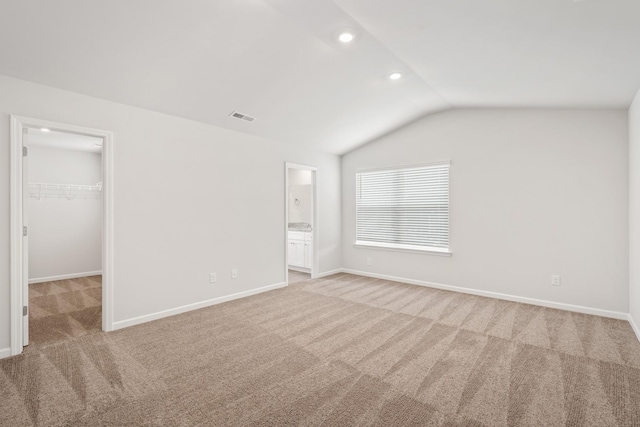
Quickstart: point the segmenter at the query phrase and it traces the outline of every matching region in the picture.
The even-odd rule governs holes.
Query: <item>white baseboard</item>
[[[102,275],[102,271],[94,271],[90,272],[77,273],[62,275],[46,277],[39,278],[29,279],[28,283],[30,284],[37,283],[41,283],[53,281],[64,280],[76,278],[94,276],[98,275]]]
[[[317,274],[315,278],[321,278],[337,274],[345,272],[345,270],[341,268],[339,269],[337,269],[325,272],[319,273]]]
[[[568,304],[511,295],[493,292],[436,283],[397,277],[348,269],[342,269],[342,272],[363,276],[405,283],[445,290],[498,299],[558,309],[563,310],[606,317],[623,320],[629,320],[629,314],[620,312]]]
[[[113,323],[113,331],[159,319],[218,304],[226,302],[285,287],[287,285],[284,282],[262,287],[229,295],[211,299],[170,309]]]
[[[311,273],[311,269],[307,268],[292,266],[288,265],[288,270],[291,270],[303,273]]]
[[[2,348],[4,349],[0,349],[0,359],[6,358],[11,356],[11,349],[9,348]]]
[[[640,329],[636,323],[630,313],[628,316],[628,320],[639,341],[640,341]]]

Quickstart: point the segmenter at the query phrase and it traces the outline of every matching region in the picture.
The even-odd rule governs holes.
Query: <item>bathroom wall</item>
[[[312,185],[312,172],[308,170],[294,169],[288,169],[289,179],[289,185]]]
[[[307,170],[289,169],[289,223],[298,223],[302,222],[312,224],[312,172]]]
[[[302,222],[312,224],[312,185],[292,185],[289,188],[290,199],[289,197],[289,223],[300,223]]]

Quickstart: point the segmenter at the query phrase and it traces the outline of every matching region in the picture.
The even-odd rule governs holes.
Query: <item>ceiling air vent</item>
[[[239,119],[250,122],[255,120],[255,118],[238,112],[234,111],[230,114],[231,117]]]

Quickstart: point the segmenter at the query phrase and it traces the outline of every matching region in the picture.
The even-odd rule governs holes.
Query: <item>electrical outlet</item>
[[[236,279],[238,276],[238,270],[236,269],[232,269],[232,271],[231,275],[232,279]]]
[[[215,273],[210,273],[210,283],[216,283],[217,281],[217,274]]]
[[[551,278],[551,284],[554,286],[560,286],[561,284],[561,276],[559,275],[552,275]]]
[[[366,264],[367,266],[371,266],[372,264],[372,259],[370,258],[366,258]]]

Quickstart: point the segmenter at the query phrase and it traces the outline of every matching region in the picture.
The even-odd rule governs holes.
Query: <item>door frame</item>
[[[316,278],[318,274],[319,257],[318,250],[318,228],[319,224],[318,217],[318,188],[318,168],[311,166],[285,162],[285,222],[284,226],[285,232],[285,254],[284,264],[285,272],[285,284],[287,287],[289,283],[288,272],[288,257],[289,253],[288,236],[289,210],[289,169],[294,169],[311,171],[312,175],[312,221],[313,225],[312,230],[312,249],[313,253],[311,271],[311,278]]]
[[[55,131],[85,135],[103,139],[102,162],[103,195],[102,266],[102,331],[113,331],[113,187],[113,132],[15,115],[10,115],[10,285],[11,303],[10,307],[11,327],[11,356],[19,354],[23,352],[23,305],[23,287],[28,278],[23,270],[24,265],[23,216],[23,189],[26,184],[23,179],[23,131],[32,128],[36,129],[45,128]]]

